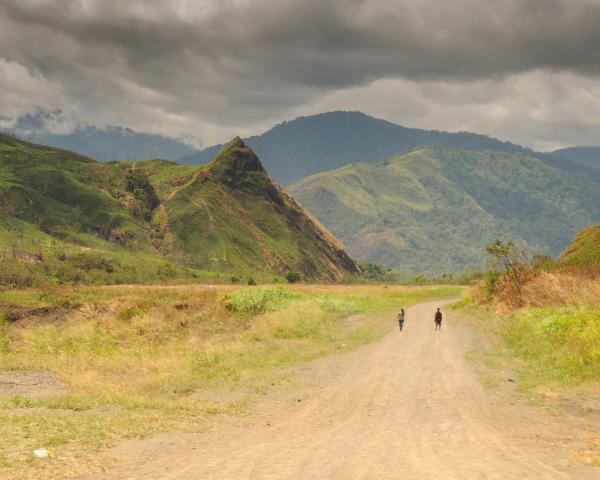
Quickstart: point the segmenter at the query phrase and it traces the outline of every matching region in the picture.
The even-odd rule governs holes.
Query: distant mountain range
[[[531,253],[560,254],[576,231],[600,220],[600,178],[586,172],[567,172],[546,163],[539,158],[520,152],[499,152],[455,149],[442,146],[422,147],[381,162],[355,164],[304,178],[289,186],[288,190],[339,238],[355,257],[418,273],[436,273],[456,271],[466,267],[481,268],[486,266],[485,246],[497,238],[513,240]]]
[[[600,171],[600,146],[584,146],[580,147],[569,147],[552,152],[554,156],[565,158],[579,165]]]
[[[28,141],[73,151],[101,161],[157,159],[155,158],[175,160],[181,157],[193,154],[196,150],[182,141],[156,134],[141,133],[131,129],[117,126],[110,126],[99,128],[67,117],[60,111],[39,110],[24,115],[16,120],[16,124],[6,131]]]
[[[338,111],[297,118],[280,124],[260,135],[248,137],[245,141],[255,150],[274,179],[282,184],[286,185],[309,175],[338,168],[355,163],[373,163],[410,150],[420,146],[435,145],[474,151],[493,151],[534,156],[565,170],[579,170],[579,166],[561,156],[543,154],[515,144],[499,140],[485,135],[467,132],[452,133],[443,131],[408,128],[358,112]],[[215,145],[190,156],[179,159],[181,163],[195,165],[205,164],[217,153],[222,145]]]
[[[72,192],[54,205],[54,197],[41,197],[34,210],[26,206],[42,192],[58,192],[70,185],[74,171],[58,173],[52,170],[49,159],[75,158],[74,154],[17,142],[37,163],[19,181],[24,191],[30,189],[19,207],[4,190],[5,210],[30,213],[27,221],[56,237],[68,223],[68,231],[90,232],[98,224],[102,234],[113,230],[111,221],[124,226],[149,253],[157,249],[177,264],[222,271],[265,266],[279,272],[289,267],[328,276],[342,267],[327,253],[320,264],[308,239],[317,237],[316,252],[344,251],[315,220],[314,228],[325,233],[312,237],[289,219],[298,217],[291,206],[280,219],[297,233],[293,236],[273,219],[273,208],[282,214],[281,205],[294,202],[262,172],[265,189],[276,194],[251,195],[242,188],[204,183],[198,179],[215,176],[214,158],[223,158],[222,150],[236,153],[256,150],[267,171],[317,216],[348,248],[354,258],[370,260],[407,271],[437,273],[484,266],[486,244],[498,238],[515,240],[532,252],[559,255],[576,231],[600,220],[600,147],[572,147],[545,154],[487,136],[468,132],[455,133],[407,128],[357,112],[329,112],[284,122],[266,132],[227,146],[217,145],[189,155],[194,149],[175,140],[116,127],[101,129],[75,122],[74,126],[59,112],[38,112],[21,118],[14,129],[20,136],[64,148],[71,148],[100,160],[182,157],[183,166],[167,161],[121,163],[104,171],[95,161],[83,168],[88,159],[76,162],[77,168],[101,179],[91,184],[76,177],[78,182],[106,191],[130,213],[117,213],[102,194],[94,200],[99,208],[86,211],[87,196]],[[159,200],[143,195],[134,201],[121,185],[128,177],[123,168],[142,173],[141,183],[150,185]],[[239,165],[239,176],[256,177],[254,170]],[[14,174],[0,175],[0,189]],[[73,210],[65,210],[72,202],[80,202]],[[254,201],[257,206],[246,209]]]
[[[148,268],[145,279],[151,279],[165,270],[187,267],[204,271],[254,275],[281,276],[292,270],[301,273],[305,279],[334,280],[357,272],[357,267],[339,242],[316,220],[270,179],[257,156],[238,138],[224,146],[221,152],[205,167],[191,167],[164,160],[101,163],[68,151],[27,143],[0,133],[0,257],[7,246],[15,243],[28,245],[34,251],[44,251],[44,245],[53,245],[53,253],[25,258],[29,266],[42,262],[54,262],[40,268],[48,275],[63,275],[69,257],[77,259],[90,251],[99,256],[85,261],[86,270],[106,269],[108,259],[112,268],[122,270]]]

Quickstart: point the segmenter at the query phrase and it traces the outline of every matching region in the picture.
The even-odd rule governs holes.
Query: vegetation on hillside
[[[488,151],[477,152],[436,147],[424,147],[376,164],[356,164],[306,178],[290,186],[289,191],[338,237],[342,240],[353,256],[390,267],[421,273],[453,272],[469,267],[480,269],[486,267],[485,247],[497,238],[510,238],[530,252],[558,255],[576,231],[600,219],[600,181],[593,176],[564,172],[530,156]]]
[[[190,167],[163,160],[101,163],[70,152],[27,143],[6,135],[0,135],[0,255],[3,259],[0,269],[0,284],[29,287],[47,281],[51,283],[130,283],[213,277],[207,271],[251,275],[270,280],[278,276],[282,281],[288,271],[298,271],[304,278],[335,280],[357,272],[356,266],[335,238],[270,180],[255,154],[241,143],[231,142],[208,167]]]
[[[559,261],[561,265],[589,268],[597,267],[600,263],[600,225],[593,225],[577,233],[574,239],[560,257]]]
[[[600,170],[600,146],[585,146],[583,147],[569,147],[552,152],[553,155],[559,158],[565,158],[573,162],[597,171]]]
[[[359,273],[356,265],[344,250],[341,244],[288,195],[271,180],[255,154],[238,138],[226,145],[210,164],[198,171],[193,180],[181,187],[163,203],[166,220],[164,226],[169,232],[173,247],[194,257],[199,268],[216,271],[231,270],[269,271],[284,275],[291,270],[299,272],[308,279],[322,278],[337,279],[345,275]]]

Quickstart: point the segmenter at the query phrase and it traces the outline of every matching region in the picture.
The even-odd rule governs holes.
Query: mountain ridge
[[[597,172],[600,171],[600,146],[573,146],[557,150],[551,153],[554,156],[561,158],[565,158],[579,165],[592,169]]]
[[[163,158],[175,160],[183,156],[194,154],[196,149],[179,140],[158,134],[139,132],[131,128],[111,125],[100,128],[69,117],[59,110],[50,111],[39,108],[34,111],[17,118],[14,125],[5,129],[9,133],[30,142],[61,148],[79,153],[101,161],[138,160],[153,158]]]
[[[353,256],[413,272],[438,274],[469,268],[484,268],[486,259],[485,246],[497,238],[514,240],[533,253],[560,254],[576,231],[600,219],[600,181],[595,177],[582,173],[569,173],[549,165],[537,157],[501,152],[456,150],[441,146],[419,148],[378,163],[358,163],[307,177],[289,186],[288,190],[343,242]]]
[[[382,119],[375,118],[361,112],[335,111],[301,117],[281,123],[261,134],[244,139],[257,153],[274,179],[285,185],[319,172],[331,170],[353,163],[374,163],[421,146],[438,145],[467,150],[483,151],[488,150],[523,154],[537,157],[559,169],[578,171],[580,166],[565,158],[537,152],[513,143],[500,140],[486,135],[468,132],[448,132],[405,127]],[[178,160],[185,164],[206,164],[223,145],[215,145],[190,156]]]

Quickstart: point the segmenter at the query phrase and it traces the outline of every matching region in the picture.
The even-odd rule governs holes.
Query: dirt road
[[[329,479],[407,479],[487,479],[599,479],[598,470],[573,464],[558,446],[550,446],[542,440],[549,418],[538,409],[517,403],[513,404],[483,387],[464,358],[466,332],[446,320],[441,332],[435,332],[432,319],[435,304],[429,303],[410,308],[404,332],[393,331],[378,343],[307,365],[300,374],[305,386],[298,392],[284,394],[262,401],[255,413],[243,418],[218,421],[209,433],[198,435],[164,435],[153,440],[128,444],[119,451],[127,459],[115,470],[93,478],[130,479],[226,479],[230,480]]]

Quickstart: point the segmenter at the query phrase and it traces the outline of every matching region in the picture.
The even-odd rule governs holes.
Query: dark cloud
[[[600,75],[600,1],[584,0],[319,0],[238,0],[173,1],[155,0],[4,0],[0,5],[0,59],[50,87],[48,100],[59,98],[77,113],[88,116],[88,120],[122,123],[172,134],[197,131],[209,141],[236,131],[254,131],[312,105],[327,104],[335,93],[361,88],[377,103],[379,92],[368,86],[383,78],[407,82],[422,93],[424,88],[435,89],[434,97],[448,90],[449,83],[466,95],[470,85],[486,80],[490,88],[478,104],[489,105],[507,78],[543,71],[537,78],[544,90],[556,85],[552,77],[566,72],[574,77],[575,84]],[[441,105],[454,102],[446,97],[438,99]],[[352,108],[351,99],[336,107]],[[418,113],[408,111],[407,120]],[[525,143],[541,142],[538,137]]]

